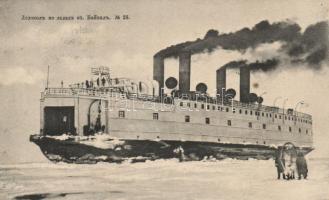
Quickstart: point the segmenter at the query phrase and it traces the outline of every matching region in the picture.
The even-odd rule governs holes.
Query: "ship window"
[[[245,112],[246,116],[248,113],[248,111],[246,109]]]
[[[254,112],[250,111],[250,115],[254,114],[252,113]]]
[[[210,108],[209,104],[208,106],[207,104],[207,110],[211,109]]]
[[[215,106],[212,106],[212,109],[215,110]]]
[[[210,124],[210,118],[206,117],[205,119],[205,123],[208,124]]]
[[[272,114],[270,112],[269,116],[272,117]]]
[[[158,113],[153,113],[153,120],[158,120]]]
[[[262,113],[263,118],[264,117],[264,113]]]
[[[252,123],[250,121],[248,126],[250,127],[248,128],[252,128]]]
[[[242,112],[241,108],[239,111],[240,115]]]
[[[227,120],[227,125],[230,126],[232,125],[231,120]]]
[[[186,115],[185,118],[185,122],[190,122],[190,116]]]
[[[287,120],[287,116],[283,117],[286,119],[284,120]]]
[[[277,118],[277,114],[275,114],[275,118]]]
[[[201,108],[204,109],[204,104],[201,104]]]
[[[197,108],[197,103],[194,103],[194,108]]]
[[[125,111],[119,111],[119,118],[125,118]]]
[[[292,128],[290,126],[289,128],[289,132],[292,132]]]
[[[281,126],[279,124],[278,129],[280,132],[281,130]]]
[[[308,134],[308,129],[306,129],[306,134]]]
[[[190,107],[190,103],[187,103],[187,106]]]
[[[236,111],[236,109],[234,108],[232,108],[232,112],[235,113]]]
[[[227,112],[229,112],[229,108],[227,106],[226,111]]]
[[[263,129],[266,129],[266,124],[264,124],[262,125]]]
[[[266,113],[266,117],[268,117],[268,113]]]
[[[299,133],[301,133],[301,128],[299,128]]]
[[[180,106],[183,106],[183,102],[180,102]]]
[[[222,107],[218,106],[218,110],[221,110],[221,108]]]
[[[290,116],[289,115],[288,120],[290,120]]]
[[[281,119],[281,115],[279,115],[279,119]]]

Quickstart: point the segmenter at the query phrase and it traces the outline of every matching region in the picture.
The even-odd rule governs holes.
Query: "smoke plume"
[[[261,71],[266,72],[274,70],[278,67],[280,62],[278,59],[274,58],[272,59],[268,59],[262,62],[258,61],[250,63],[249,64],[247,60],[232,61],[221,67],[223,67],[231,69],[243,67],[247,67],[252,71]]]
[[[253,63],[249,63],[246,61],[234,61],[226,65],[238,66],[243,62],[249,66],[251,70],[271,71],[277,68],[280,62],[283,62],[282,58],[286,59],[284,63],[288,60],[288,64],[295,65],[305,64],[312,69],[320,69],[323,62],[328,62],[328,45],[329,41],[328,36],[329,31],[328,21],[324,21],[308,26],[303,33],[301,28],[297,23],[289,21],[270,23],[266,20],[260,22],[250,29],[251,28],[244,28],[238,31],[231,33],[224,33],[220,34],[219,31],[212,29],[207,32],[202,40],[199,38],[194,41],[189,41],[168,47],[155,54],[155,56],[159,56],[164,58],[171,57],[177,57],[180,52],[187,51],[192,54],[205,53],[210,53],[219,48],[227,50],[233,50],[241,52],[243,54],[249,49],[256,49],[260,44],[279,42],[283,44],[278,51],[282,56],[278,57],[262,59]]]

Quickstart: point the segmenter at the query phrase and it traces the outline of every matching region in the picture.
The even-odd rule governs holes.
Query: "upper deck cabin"
[[[163,94],[160,96],[155,93],[159,89],[152,85],[151,90],[147,91],[146,86],[143,82],[138,82],[125,78],[109,78],[110,71],[105,69],[96,69],[91,72],[96,76],[93,81],[83,82],[70,85],[68,88],[61,87],[57,88],[46,88],[41,94],[41,108],[60,106],[70,106],[72,110],[67,112],[72,113],[72,130],[73,126],[80,135],[83,131],[83,125],[91,123],[85,121],[86,117],[90,111],[91,106],[95,100],[100,100],[105,103],[114,102],[118,100],[131,101],[136,101],[136,105],[151,102],[158,106],[159,109],[145,112],[142,118],[147,118],[155,112],[170,111],[174,112],[180,109],[188,109],[188,111],[202,111],[197,114],[176,113],[177,122],[181,121],[184,122],[184,117],[191,115],[194,120],[198,118],[196,123],[204,123],[205,118],[211,117],[211,121],[219,119],[231,120],[235,124],[239,124],[239,126],[248,128],[248,123],[254,123],[261,127],[265,124],[266,128],[275,131],[281,130],[288,132],[304,133],[312,135],[312,116],[308,114],[297,112],[292,109],[284,109],[276,107],[263,105],[260,103],[246,103],[237,101],[233,99],[223,98],[219,97],[215,98],[204,94],[193,92],[188,97],[180,98],[176,94],[170,95]],[[118,111],[107,114],[102,114],[106,122],[111,117],[119,117]],[[162,104],[170,105],[171,109],[163,110]],[[41,114],[41,122],[43,119],[43,114]],[[116,108],[120,110],[126,108]]]
[[[292,109],[286,109],[254,103],[243,103],[235,100],[229,101],[210,97],[204,98],[183,99],[166,96],[166,98],[162,98],[158,96],[136,93],[125,92],[115,87],[111,88],[110,87],[90,88],[82,88],[75,85],[68,88],[48,88],[43,92],[41,94],[41,99],[52,97],[76,97],[107,100],[109,98],[115,98],[125,100],[148,101],[159,103],[171,104],[176,106],[188,108],[190,111],[197,110],[230,112],[232,113],[248,115],[254,115],[260,118],[264,117],[265,118],[281,119],[287,121],[298,123],[312,124],[312,116],[308,114],[296,111]]]

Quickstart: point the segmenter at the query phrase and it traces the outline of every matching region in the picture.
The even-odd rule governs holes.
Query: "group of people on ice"
[[[288,143],[283,146],[284,147],[279,147],[276,157],[275,161],[275,165],[277,169],[277,173],[278,177],[276,178],[280,179],[282,174],[283,179],[289,180],[297,178],[294,176],[298,174],[298,179],[304,178],[305,179],[307,178],[308,170],[307,163],[305,159],[304,155],[302,152],[298,152],[298,154],[293,144],[289,143]]]

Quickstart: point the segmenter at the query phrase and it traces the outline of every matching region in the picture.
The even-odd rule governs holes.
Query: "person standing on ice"
[[[278,149],[276,154],[275,161],[275,165],[277,169],[277,179],[280,179],[281,177],[281,173],[283,178],[283,179],[287,179],[286,178],[284,171],[284,160],[280,157],[282,156],[281,151],[281,149]]]
[[[179,162],[183,162],[185,160],[184,149],[183,150],[182,146],[180,146],[174,150],[174,154],[175,152],[178,156]]]
[[[305,159],[304,154],[301,152],[299,152],[296,160],[297,170],[298,174],[298,178],[300,181],[302,174],[305,180],[307,178],[308,170],[307,163]]]
[[[287,180],[294,179],[295,177],[296,165],[297,153],[295,148],[292,144],[288,144],[283,147],[282,158],[283,161],[284,159],[285,167],[285,172],[284,172],[286,176]]]

